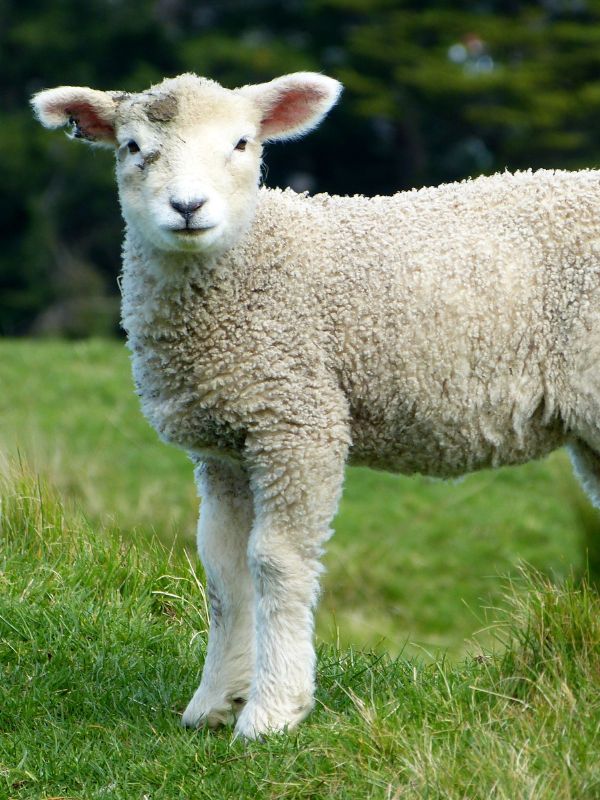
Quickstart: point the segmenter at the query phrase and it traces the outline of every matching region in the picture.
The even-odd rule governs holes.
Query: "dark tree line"
[[[63,84],[88,85],[104,89],[141,90],[162,77],[188,70],[214,77],[229,87],[267,79],[294,70],[318,70],[339,78],[347,87],[341,103],[321,128],[303,141],[269,148],[267,183],[340,193],[383,193],[511,168],[596,166],[600,155],[600,0],[480,0],[475,2],[435,0],[137,0],[0,0],[0,226],[0,333],[15,335],[34,332],[79,335],[117,331],[117,283],[121,230],[110,153],[78,146],[59,134],[43,131],[31,118],[27,98],[38,89]]]

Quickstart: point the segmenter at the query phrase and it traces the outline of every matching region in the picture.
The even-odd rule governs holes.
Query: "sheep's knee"
[[[293,605],[306,605],[311,609],[315,601],[320,569],[318,558],[319,550],[310,555],[304,554],[298,546],[292,543],[270,543],[263,539],[258,542],[251,540],[248,551],[248,562],[253,581],[256,596],[274,612]]]

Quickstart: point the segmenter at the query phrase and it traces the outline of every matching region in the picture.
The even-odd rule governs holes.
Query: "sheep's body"
[[[145,413],[164,438],[198,454],[219,451],[242,460],[247,432],[255,426],[310,430],[318,407],[333,435],[350,440],[350,462],[395,471],[449,477],[484,467],[520,463],[545,454],[564,443],[591,412],[600,420],[600,378],[595,369],[600,353],[600,172],[544,172],[507,174],[382,198],[307,196],[262,189],[253,227],[239,245],[208,271],[198,267],[194,255],[183,256],[175,271],[149,269],[143,243],[126,245],[123,290],[123,317]]]
[[[318,593],[319,557],[339,500],[346,461],[400,472],[452,476],[483,467],[524,462],[568,442],[579,476],[595,503],[600,501],[600,172],[507,174],[385,198],[310,197],[258,188],[262,142],[306,132],[320,120],[340,94],[337,82],[319,75],[301,73],[232,92],[198,76],[184,75],[133,96],[68,86],[40,93],[33,101],[41,121],[52,128],[73,120],[76,137],[116,146],[120,201],[127,225],[123,279],[123,317],[144,412],[163,438],[187,450],[199,464],[196,473],[202,500],[198,539],[212,615],[202,681],[182,717],[187,726],[236,721],[236,735],[250,737],[296,725],[312,708],[314,689],[313,607]]]

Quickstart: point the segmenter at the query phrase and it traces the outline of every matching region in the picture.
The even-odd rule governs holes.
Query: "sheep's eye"
[[[133,140],[129,140],[127,143],[127,147],[130,153],[133,154],[140,152],[140,148],[137,143]]]
[[[239,151],[243,151],[245,150],[248,143],[248,139],[246,137],[242,137],[237,143],[235,147],[235,150]]]

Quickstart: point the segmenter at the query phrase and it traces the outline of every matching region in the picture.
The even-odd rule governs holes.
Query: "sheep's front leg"
[[[249,563],[255,589],[256,649],[255,674],[247,704],[238,719],[234,735],[253,739],[264,733],[293,728],[309,713],[314,704],[315,654],[313,644],[313,612],[318,594],[318,579],[321,569],[319,561],[324,540],[330,535],[330,523],[335,513],[341,492],[346,451],[346,444],[333,438],[324,431],[322,441],[287,444],[280,449],[271,441],[261,450],[260,445],[254,448],[255,463],[251,475],[256,514],[248,549]]]
[[[231,723],[247,698],[254,669],[254,625],[253,588],[247,562],[247,547],[254,514],[252,498],[246,473],[233,463],[211,460],[198,467],[196,475],[202,500],[198,532],[198,549],[206,574],[207,592],[211,613],[211,620],[207,652],[200,685],[183,714],[182,724],[192,727],[207,724],[212,727],[225,723]]]

